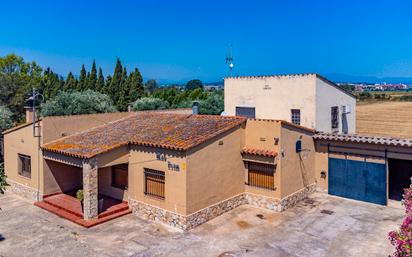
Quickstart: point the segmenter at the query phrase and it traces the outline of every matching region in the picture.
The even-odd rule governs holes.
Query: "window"
[[[338,129],[339,127],[339,107],[337,106],[333,106],[335,107],[331,107],[331,128],[334,129]]]
[[[113,166],[112,169],[112,187],[118,188],[123,190],[127,189],[128,183],[128,166],[126,165],[120,165],[116,166]]]
[[[18,174],[22,176],[27,178],[31,178],[31,157],[26,155],[20,154],[18,154]]]
[[[291,122],[297,125],[300,125],[301,120],[300,109],[292,109],[291,112]]]
[[[267,189],[274,190],[274,178],[275,166],[270,164],[266,164],[253,162],[247,162],[248,174],[248,185],[251,186]]]
[[[236,107],[236,116],[241,116],[246,117],[252,119],[256,118],[255,117],[255,108],[253,107]]]
[[[147,195],[163,199],[165,198],[165,172],[146,168],[145,167],[144,171],[145,195]]]

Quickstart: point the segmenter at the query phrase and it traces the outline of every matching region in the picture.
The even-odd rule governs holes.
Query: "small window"
[[[259,163],[253,162],[247,162],[248,174],[248,180],[247,185],[271,190],[274,190],[274,178],[275,166],[270,164]]]
[[[301,116],[300,109],[292,109],[291,112],[291,122],[297,125],[300,125],[301,123]]]
[[[18,174],[22,176],[27,178],[31,178],[31,157],[26,155],[20,154],[18,154]]]
[[[236,107],[236,116],[240,116],[249,118],[251,119],[255,119],[255,108],[253,107]]]
[[[123,190],[127,189],[128,183],[128,166],[126,165],[120,165],[116,166],[113,166],[112,169],[112,187],[118,188]]]
[[[165,198],[165,172],[146,168],[145,167],[144,171],[145,195],[147,195],[163,199]]]
[[[334,129],[338,129],[339,127],[339,107],[335,106],[333,107],[331,107],[331,128]]]

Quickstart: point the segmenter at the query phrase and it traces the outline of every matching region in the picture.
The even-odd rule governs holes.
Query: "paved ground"
[[[248,206],[242,206],[186,233],[181,232],[160,224],[144,221],[132,215],[125,216],[90,229],[85,229],[55,216],[13,195],[0,196],[0,256],[152,256],[211,256],[215,257],[250,256],[363,256],[388,256],[393,250],[386,238],[388,231],[396,228],[403,216],[403,210],[342,199],[316,193],[296,207],[282,213],[275,213]],[[328,214],[324,210],[334,212]]]

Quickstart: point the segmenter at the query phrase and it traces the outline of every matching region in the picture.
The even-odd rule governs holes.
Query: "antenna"
[[[232,43],[230,46],[230,50],[229,55],[227,55],[226,59],[226,63],[228,66],[230,70],[230,76],[232,76],[232,73],[234,65],[233,61],[232,48]]]

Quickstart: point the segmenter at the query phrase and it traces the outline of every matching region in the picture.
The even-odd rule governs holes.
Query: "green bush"
[[[169,108],[169,106],[168,102],[159,98],[149,97],[143,97],[143,98],[136,100],[133,104],[133,110],[137,111],[150,110],[154,110],[165,109]]]
[[[4,192],[7,186],[9,186],[9,184],[7,184],[6,180],[6,176],[4,170],[4,163],[0,163],[0,194],[4,194]]]
[[[84,193],[83,189],[81,189],[77,191],[76,194],[76,198],[82,202],[83,202],[84,198]]]
[[[205,100],[200,101],[199,112],[199,114],[204,114],[219,115],[223,112],[224,108],[224,99],[223,94],[215,93],[209,95],[207,99]]]
[[[117,111],[117,110],[112,101],[107,95],[97,92],[91,90],[87,90],[83,92],[60,92],[54,99],[50,100],[45,103],[41,105],[41,112],[42,116],[49,116],[70,115],[83,114],[104,113],[113,112]]]
[[[12,115],[11,111],[7,108],[4,106],[0,106],[0,132],[5,130],[13,126]]]

